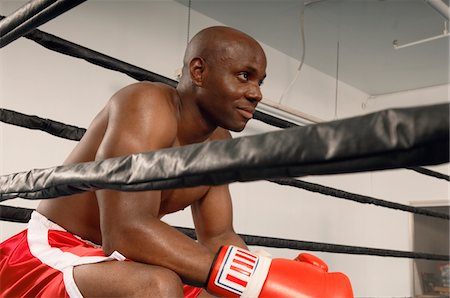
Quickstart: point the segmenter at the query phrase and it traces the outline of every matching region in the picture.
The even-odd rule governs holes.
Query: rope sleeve
[[[39,9],[35,9],[36,14],[32,15],[29,14],[25,17],[20,16],[20,10],[17,17],[26,20],[14,28],[12,28],[8,33],[0,35],[0,49],[20,37],[35,29],[37,27],[56,17],[80,4],[87,0],[59,0],[48,6],[42,5]],[[15,18],[16,16],[14,13],[10,18]],[[29,3],[28,5],[33,5],[33,3]]]
[[[40,118],[40,117],[28,115],[6,109],[0,109],[0,121],[10,124],[31,129],[41,130],[53,135],[66,139],[79,141],[85,133],[86,129],[66,124],[52,120]]]
[[[223,184],[238,181],[250,181],[283,177],[344,173],[443,163],[449,161],[449,120],[448,103],[434,106],[389,110],[351,118],[303,127],[297,127],[251,136],[167,149],[98,161],[31,171],[0,176],[0,200],[6,200],[17,196],[30,199],[48,198],[105,188],[127,191],[137,191]]]
[[[34,0],[36,1],[29,2],[18,9],[8,16],[4,18],[0,21],[0,36],[3,36],[21,24],[25,22],[41,11],[53,4],[57,0]]]

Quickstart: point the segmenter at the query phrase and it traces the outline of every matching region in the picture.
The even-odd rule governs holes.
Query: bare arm
[[[194,203],[191,207],[198,240],[202,244],[208,247],[214,254],[223,245],[235,245],[247,249],[245,242],[235,232],[233,226],[233,214],[231,197],[228,185],[223,185],[211,187],[202,199]],[[212,140],[223,139],[228,139],[232,137],[229,132],[219,128],[212,138]]]
[[[213,252],[217,252],[222,245],[234,245],[246,249],[248,249],[244,241],[234,231],[232,223],[232,204],[230,195],[227,184],[226,185],[211,187],[205,197],[193,204],[191,208],[196,229],[197,237],[199,242],[207,247]]]
[[[122,192],[107,190],[96,191],[99,206],[102,235],[102,244],[106,254],[116,250],[132,260],[144,263],[161,266],[172,270],[179,274],[184,280],[196,285],[203,284],[206,280],[212,261],[213,255],[209,250],[173,228],[159,220],[158,215],[161,202],[161,191],[131,192]],[[107,130],[96,156],[97,160],[140,152],[144,152],[172,146],[176,138],[177,129],[176,108],[171,104],[170,93],[163,89],[145,84],[123,90],[117,94],[110,104]]]

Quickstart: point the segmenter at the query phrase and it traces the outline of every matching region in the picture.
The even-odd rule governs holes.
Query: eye
[[[264,80],[262,80],[258,82],[258,85],[261,86],[264,84]]]
[[[244,81],[248,81],[249,77],[249,74],[246,72],[242,72],[238,74],[238,78]]]

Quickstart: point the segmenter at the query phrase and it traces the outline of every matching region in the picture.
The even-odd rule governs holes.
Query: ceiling
[[[321,71],[371,95],[378,95],[445,84],[449,83],[449,38],[447,37],[396,50],[393,45],[394,40],[401,45],[443,34],[445,19],[423,0],[303,0],[264,0],[190,0],[190,8],[226,25],[241,29],[262,42],[298,60],[302,58],[302,46],[300,30],[300,13],[304,8],[305,58],[304,63]],[[176,0],[184,5],[189,6],[189,0]],[[448,5],[449,0],[443,0]]]

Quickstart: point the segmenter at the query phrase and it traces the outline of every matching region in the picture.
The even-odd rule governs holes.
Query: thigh
[[[82,265],[75,267],[73,273],[75,282],[78,288],[84,297],[179,297],[183,297],[182,283],[177,274],[170,270],[158,266],[154,266],[130,261],[110,261],[101,263]]]

